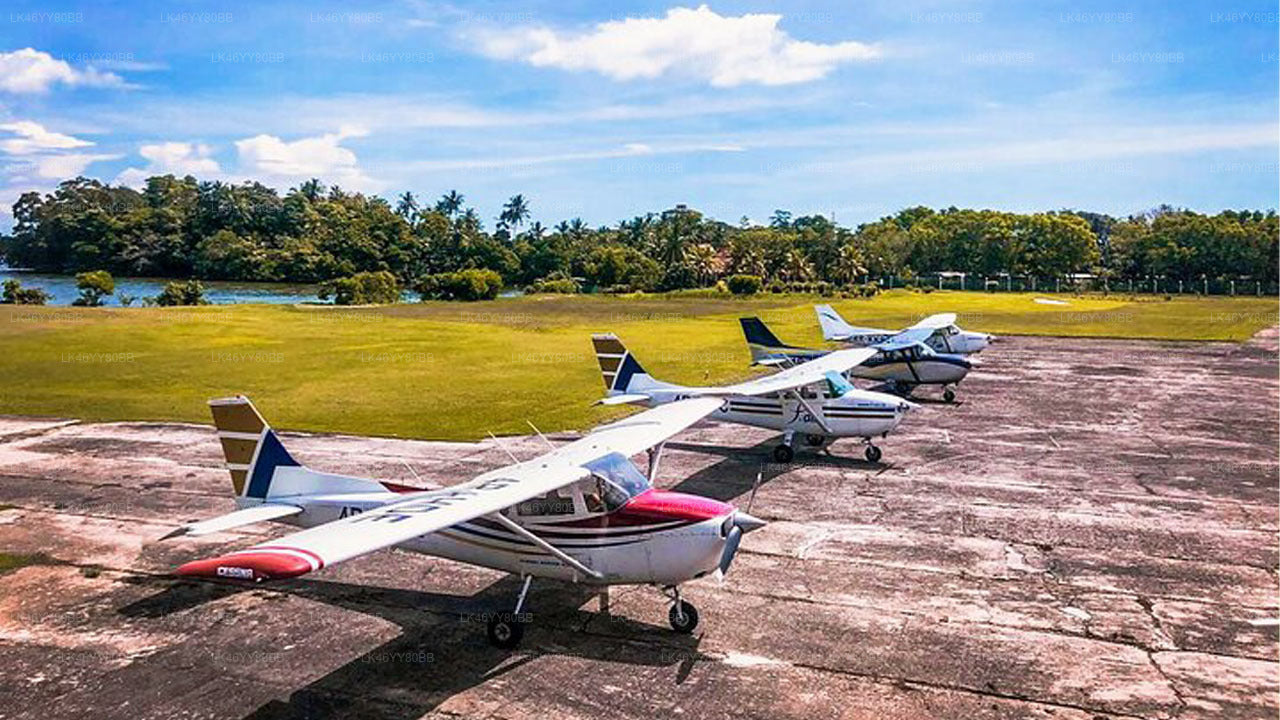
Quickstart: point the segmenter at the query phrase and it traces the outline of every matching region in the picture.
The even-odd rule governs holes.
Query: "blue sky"
[[[1277,5],[1263,2],[930,2],[923,0],[763,3],[553,2],[441,3],[418,0],[355,3],[27,3],[9,0],[0,16],[0,226],[9,226],[8,205],[25,189],[47,190],[76,173],[135,185],[147,175],[167,172],[234,181],[253,177],[285,190],[307,177],[392,197],[407,189],[430,200],[455,187],[491,222],[503,199],[518,192],[530,198],[535,218],[550,223],[576,216],[600,225],[683,202],[726,221],[763,220],[776,208],[831,215],[851,226],[918,203],[1029,211],[1075,207],[1126,215],[1164,202],[1205,211],[1278,206]]]

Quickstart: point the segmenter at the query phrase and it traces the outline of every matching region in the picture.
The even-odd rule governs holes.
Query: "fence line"
[[[867,279],[874,280],[884,289],[900,288],[909,285],[947,290],[961,290],[999,292],[1031,292],[1054,293],[1103,292],[1134,294],[1177,295],[1272,296],[1280,295],[1280,284],[1252,279],[1206,278],[1191,280],[1154,276],[1139,278],[1084,278],[1065,276],[1047,277],[1005,274],[996,275],[962,274],[945,276],[936,272],[907,279],[894,275]]]

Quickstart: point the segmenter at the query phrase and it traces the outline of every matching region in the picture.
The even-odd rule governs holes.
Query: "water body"
[[[299,284],[220,281],[202,281],[206,299],[215,304],[259,303],[278,304],[289,304],[305,302],[319,302],[316,285]],[[18,279],[24,288],[39,288],[52,295],[49,305],[70,305],[79,295],[73,276],[36,273],[0,268],[0,283],[10,279]],[[157,296],[170,280],[161,278],[115,277],[115,294],[104,299],[104,305],[120,306],[119,297],[122,294],[134,296],[133,307],[141,306],[143,297]]]

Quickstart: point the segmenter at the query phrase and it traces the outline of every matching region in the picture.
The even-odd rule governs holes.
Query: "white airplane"
[[[713,573],[722,578],[729,569],[743,535],[766,523],[725,503],[703,497],[656,489],[627,458],[662,442],[721,407],[721,398],[698,397],[644,412],[603,427],[578,440],[535,458],[487,472],[463,484],[428,490],[311,470],[295,461],[248,399],[238,396],[209,402],[235,490],[236,512],[181,527],[165,536],[202,535],[271,519],[310,528],[222,556],[187,563],[176,569],[179,575],[255,582],[295,577],[390,546],[514,573],[525,580],[512,613],[495,613],[487,628],[491,643],[509,649],[520,642],[528,616],[521,614],[532,577],[580,582],[600,588],[603,606],[609,585],[646,584],[660,587],[672,602],[668,618],[673,630],[690,634],[698,623],[697,609],[681,598],[680,584]]]
[[[875,349],[851,349],[832,352],[818,359],[763,377],[723,387],[693,387],[658,381],[648,374],[614,334],[592,336],[607,392],[603,404],[633,403],[656,407],[694,397],[723,397],[726,403],[711,415],[712,419],[782,431],[784,441],[774,449],[773,457],[782,464],[794,459],[794,440],[798,434],[811,449],[825,449],[838,438],[861,437],[866,445],[865,456],[869,462],[879,462],[883,452],[871,442],[873,437],[884,437],[897,427],[914,404],[888,394],[855,389],[844,376],[846,372],[878,354]]]
[[[949,403],[955,400],[954,388],[978,362],[959,355],[935,353],[924,341],[930,329],[911,329],[894,335],[884,342],[870,346],[877,354],[851,369],[848,374],[854,377],[888,383],[895,393],[908,396],[920,385],[942,385],[944,401]],[[739,319],[754,364],[784,366],[806,362],[830,354],[829,350],[798,347],[783,343],[758,317],[748,317]]]
[[[955,325],[956,317],[954,313],[936,314],[925,318],[909,328],[899,331],[853,326],[848,323],[829,305],[816,305],[815,309],[826,341],[843,343],[850,347],[865,347],[884,343],[892,339],[903,341],[905,333],[913,333],[908,338],[921,340],[937,353],[952,354],[971,354],[980,352],[996,339],[994,335],[964,330]]]

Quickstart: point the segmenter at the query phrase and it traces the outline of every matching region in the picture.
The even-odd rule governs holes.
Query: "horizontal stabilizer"
[[[624,394],[604,398],[597,400],[595,404],[608,406],[635,403],[640,403],[648,401],[652,398],[648,395],[642,394]]]
[[[200,536],[222,531],[242,526],[284,517],[302,512],[303,508],[296,505],[269,503],[249,507],[213,518],[181,526],[161,538],[162,540],[185,535]]]

